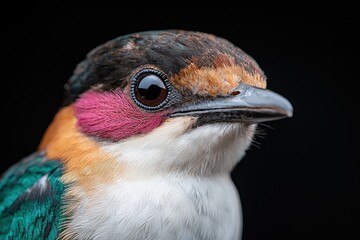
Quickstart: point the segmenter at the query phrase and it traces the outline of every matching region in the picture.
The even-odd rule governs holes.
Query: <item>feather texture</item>
[[[46,159],[43,153],[36,153],[26,158],[6,171],[0,180],[0,239],[56,239],[59,233],[60,220],[62,216],[61,211],[61,206],[62,198],[65,187],[59,179],[62,174],[62,167],[60,162],[55,160],[50,161]]]

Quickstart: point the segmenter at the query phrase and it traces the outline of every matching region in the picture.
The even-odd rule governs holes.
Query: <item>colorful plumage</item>
[[[227,40],[205,33],[174,30],[137,33],[119,37],[96,48],[78,65],[66,86],[64,103],[46,132],[37,151],[5,172],[0,181],[0,239],[240,239],[242,226],[241,209],[238,194],[230,178],[230,172],[243,156],[251,142],[257,123],[292,116],[292,107],[286,99],[266,89],[266,77],[254,60]]]

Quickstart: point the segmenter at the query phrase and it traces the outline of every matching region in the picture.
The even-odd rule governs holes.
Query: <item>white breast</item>
[[[234,166],[241,159],[251,142],[256,127],[243,124],[212,124],[192,129],[193,118],[171,118],[148,134],[135,136],[119,142],[101,142],[103,151],[113,157],[122,169],[110,183],[94,179],[91,192],[83,191],[81,185],[69,190],[76,193],[78,203],[68,207],[70,216],[65,224],[66,228],[62,235],[69,239],[85,239],[168,240],[240,240],[242,222],[240,204],[237,191],[229,175]]]
[[[220,175],[201,178],[177,175],[168,175],[159,177],[122,179],[111,185],[103,186],[95,195],[87,195],[83,197],[74,212],[74,216],[68,226],[70,231],[76,235],[78,239],[114,239],[145,240],[156,239],[187,240],[198,239],[215,240],[240,239],[241,229],[241,212],[238,194],[233,183],[228,175]]]

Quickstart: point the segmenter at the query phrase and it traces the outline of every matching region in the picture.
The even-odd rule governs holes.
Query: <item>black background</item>
[[[241,195],[244,215],[244,226],[243,239],[360,239],[360,157],[357,149],[359,142],[359,118],[355,115],[359,108],[358,91],[359,74],[357,57],[355,53],[355,34],[359,31],[358,18],[352,8],[313,9],[296,6],[282,6],[273,10],[267,7],[237,7],[223,3],[212,7],[202,6],[198,8],[181,3],[164,10],[162,5],[153,5],[141,10],[134,6],[111,5],[101,2],[95,5],[46,6],[42,5],[16,6],[10,10],[3,29],[2,39],[7,41],[2,47],[5,73],[2,77],[2,114],[3,126],[2,137],[5,141],[1,166],[2,171],[15,162],[35,150],[47,126],[60,106],[64,85],[77,63],[83,59],[86,53],[98,45],[117,36],[138,31],[174,28],[209,32],[226,38],[255,58],[268,77],[268,88],[288,98],[294,107],[294,117],[269,123],[260,127],[264,133],[256,138],[257,146],[252,146],[245,157],[232,173],[234,181]]]

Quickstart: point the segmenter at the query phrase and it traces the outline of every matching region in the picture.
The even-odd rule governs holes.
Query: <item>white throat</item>
[[[170,119],[152,132],[144,135],[140,135],[117,143],[103,142],[102,146],[103,150],[112,155],[126,168],[113,182],[94,186],[95,194],[79,194],[72,209],[72,217],[68,219],[64,239],[126,239],[133,240],[137,239],[212,240],[232,240],[239,239],[242,227],[241,206],[237,191],[230,177],[229,173],[235,165],[243,156],[253,137],[255,126],[247,126],[240,124],[214,124],[191,129],[194,119],[186,117]],[[75,191],[82,192],[81,188]]]
[[[107,142],[103,143],[103,150],[108,153],[115,156],[121,164],[125,164],[128,168],[146,175],[151,175],[161,173],[168,173],[172,171],[194,175],[204,175],[224,173],[229,173],[245,154],[245,152],[251,143],[255,131],[256,125],[247,125],[240,123],[231,123],[211,124],[192,129],[192,125],[196,119],[189,117],[171,118],[165,122],[159,127],[151,132],[143,135],[139,135],[116,143],[111,143]]]

